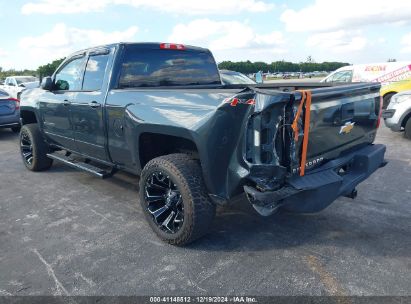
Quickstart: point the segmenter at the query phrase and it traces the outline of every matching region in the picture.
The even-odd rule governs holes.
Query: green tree
[[[54,61],[45,65],[38,67],[37,72],[41,80],[43,77],[50,76],[51,76],[58,67],[64,60],[66,58],[63,58],[55,60]]]
[[[343,66],[349,65],[348,63],[340,62],[327,62],[317,63],[311,58],[311,62],[305,62],[295,63],[282,60],[273,62],[269,64],[264,62],[239,61],[241,62],[224,61],[219,64],[219,68],[222,69],[232,70],[247,74],[255,73],[259,71],[268,72],[304,72],[325,71],[330,72],[335,70]]]

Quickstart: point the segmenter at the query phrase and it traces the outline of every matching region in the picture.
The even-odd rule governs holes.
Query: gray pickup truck
[[[384,164],[385,146],[373,144],[380,121],[381,101],[379,94],[380,85],[376,83],[337,85],[325,83],[300,83],[223,85],[213,56],[207,49],[177,44],[153,43],[120,43],[82,50],[69,56],[51,77],[44,78],[41,87],[23,93],[21,101],[21,122],[20,145],[23,162],[30,171],[48,170],[55,160],[104,178],[124,170],[140,176],[140,202],[149,223],[159,237],[170,244],[184,245],[204,235],[209,229],[215,215],[215,206],[229,203],[232,198],[245,193],[252,206],[262,215],[269,215],[282,208],[290,211],[307,213],[321,211],[340,196],[356,197],[356,186]]]

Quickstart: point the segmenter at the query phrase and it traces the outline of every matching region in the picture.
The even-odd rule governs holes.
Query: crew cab
[[[12,98],[16,98],[19,99],[22,92],[26,89],[30,89],[35,88],[39,86],[39,79],[33,76],[11,76],[6,78],[3,85],[0,85],[0,89],[2,89],[8,93]]]
[[[223,85],[215,60],[209,50],[186,45],[165,43],[117,43],[83,50],[68,56],[52,76],[43,79],[41,87],[23,93],[21,103],[21,122],[20,145],[23,162],[30,171],[48,170],[55,160],[104,178],[123,170],[139,175],[139,201],[150,226],[162,240],[175,245],[184,245],[204,235],[209,229],[215,215],[215,206],[230,203],[232,198],[245,193],[252,206],[262,215],[270,215],[280,209],[306,213],[321,211],[340,196],[355,197],[357,185],[386,163],[384,159],[385,145],[373,144],[380,121],[381,108],[380,87],[379,83],[360,83],[344,85],[325,83],[300,83]]]

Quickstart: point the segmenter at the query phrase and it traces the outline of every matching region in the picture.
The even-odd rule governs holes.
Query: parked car
[[[257,83],[245,75],[239,72],[228,70],[220,70],[220,74],[223,84],[255,84]]]
[[[386,110],[382,113],[384,119],[385,125],[393,131],[396,132],[401,132],[403,131],[406,138],[411,139],[411,91],[404,91],[406,92],[399,93],[393,96],[389,105]]]
[[[10,128],[14,132],[20,132],[20,103],[18,99],[12,97],[5,91],[0,89],[0,128]]]
[[[381,96],[383,96],[384,100],[383,106],[384,110],[389,104],[392,97],[396,94],[400,92],[407,91],[411,90],[411,78],[399,81],[392,82],[383,86],[380,92]]]
[[[19,99],[22,92],[26,89],[30,89],[35,88],[39,86],[39,79],[33,76],[12,76],[6,78],[3,85],[0,85],[0,89],[2,89],[8,93],[11,97]]]
[[[169,43],[119,43],[79,51],[67,57],[52,77],[44,77],[41,88],[26,91],[22,94],[21,109],[22,129],[20,135],[21,157],[28,170],[39,171],[50,169],[53,159],[104,178],[123,170],[140,175],[140,204],[147,220],[154,231],[162,240],[175,245],[184,245],[204,235],[212,224],[216,206],[228,204],[232,198],[245,193],[255,210],[266,217],[280,209],[296,212],[317,212],[325,208],[339,196],[356,197],[356,186],[384,164],[385,145],[373,144],[380,121],[380,85],[376,83],[365,83],[340,86],[324,83],[287,83],[254,85],[250,84],[230,88],[223,85],[213,56],[208,49]],[[330,110],[339,111],[339,123],[323,121],[324,113]],[[343,111],[343,106],[356,104],[359,99],[367,112]]]
[[[347,83],[352,82],[377,82],[381,83],[381,89],[380,93],[383,98],[383,108],[385,109],[388,105],[392,96],[397,93],[411,89],[411,61],[404,61],[402,62],[386,62],[366,64],[361,64],[342,67],[331,73],[322,80],[322,82],[343,82]]]

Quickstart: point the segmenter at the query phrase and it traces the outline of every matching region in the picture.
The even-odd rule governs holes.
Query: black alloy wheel
[[[184,221],[184,205],[181,193],[171,178],[171,177],[160,171],[155,171],[146,179],[145,186],[145,200],[147,204],[147,210],[152,216],[154,222],[158,227],[158,228],[167,233],[174,234],[178,232],[182,226]]]
[[[23,162],[27,169],[34,171],[43,171],[49,169],[53,163],[52,159],[48,158],[46,154],[50,152],[50,149],[48,145],[45,141],[42,134],[39,129],[38,124],[28,124],[21,127],[20,136],[20,150]]]
[[[26,132],[22,132],[21,136],[20,137],[20,146],[21,152],[23,159],[28,166],[32,166],[33,160],[33,147],[32,142],[30,137]]]
[[[190,154],[176,153],[157,157],[151,160],[144,166],[140,176],[139,189],[139,200],[145,216],[150,226],[160,239],[172,245],[182,246],[192,242],[201,237],[208,232],[215,215],[215,204],[210,201],[203,177],[201,166],[199,160],[193,158]]]

